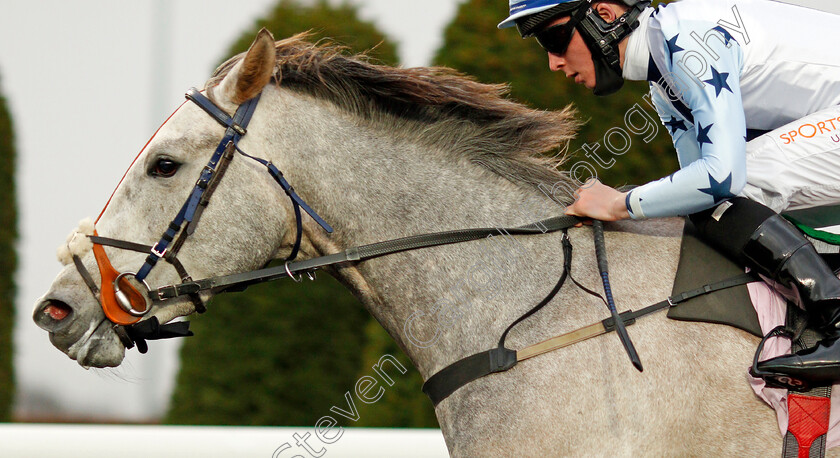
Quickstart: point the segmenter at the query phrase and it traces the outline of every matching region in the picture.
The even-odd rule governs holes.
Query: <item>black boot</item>
[[[832,333],[837,331],[835,325],[840,319],[840,281],[816,251],[812,244],[789,222],[779,215],[774,215],[761,224],[743,249],[743,256],[748,261],[748,265],[754,268],[760,273],[789,287],[795,288],[801,300],[803,306],[810,316],[812,324],[818,329]]]
[[[777,357],[758,364],[758,369],[762,371],[785,374],[814,383],[829,383],[840,380],[840,342],[837,325],[840,320],[840,281],[816,251],[811,243],[789,222],[771,210],[758,203],[741,198],[731,200],[731,207],[713,217],[712,210],[691,216],[701,235],[727,254],[736,256],[749,267],[770,278],[796,290],[814,326],[830,336],[813,347],[794,354]],[[744,241],[744,235],[753,228],[748,238]]]
[[[815,347],[805,349],[793,354],[776,357],[759,363],[757,368],[762,371],[789,375],[815,384],[830,384],[840,380],[840,341],[837,337],[837,324],[840,319],[840,282],[809,242],[787,221],[777,214],[762,224],[744,249],[744,256],[751,260],[760,273],[797,290],[803,306],[808,313],[813,325],[830,337],[817,343]]]

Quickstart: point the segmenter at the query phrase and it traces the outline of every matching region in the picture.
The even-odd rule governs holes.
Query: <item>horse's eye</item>
[[[159,158],[154,164],[149,173],[151,176],[167,178],[173,176],[177,171],[180,166],[180,164],[170,159],[166,158]]]

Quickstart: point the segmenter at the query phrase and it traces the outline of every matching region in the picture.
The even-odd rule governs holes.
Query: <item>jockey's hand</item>
[[[576,191],[576,200],[565,209],[565,214],[605,221],[615,221],[629,218],[630,216],[625,203],[626,194],[619,191],[602,183],[596,179],[592,179],[588,181]]]

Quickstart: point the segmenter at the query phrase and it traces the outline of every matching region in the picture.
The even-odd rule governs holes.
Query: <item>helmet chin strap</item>
[[[609,64],[607,60],[602,57],[596,59],[593,54],[593,62],[595,70],[596,84],[593,90],[593,94],[597,96],[606,96],[617,92],[624,86],[624,79],[622,75],[622,71],[620,67],[617,70]]]
[[[591,52],[596,76],[596,83],[593,93],[598,96],[613,94],[623,87],[624,81],[621,65],[619,46],[620,42],[630,35],[639,25],[639,17],[649,2],[640,2],[632,6],[628,11],[611,23],[606,22],[596,11],[591,8],[591,0],[588,0],[581,7],[586,11],[575,14],[585,14],[577,27]]]

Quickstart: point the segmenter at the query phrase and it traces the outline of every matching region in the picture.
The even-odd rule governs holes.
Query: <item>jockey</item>
[[[794,288],[814,323],[830,336],[813,348],[759,363],[759,369],[819,383],[829,383],[840,379],[840,281],[799,231],[776,212],[840,204],[840,47],[828,39],[839,17],[803,7],[765,0],[685,0],[652,8],[643,0],[510,0],[510,15],[498,28],[516,26],[523,38],[534,37],[547,52],[551,71],[562,71],[600,96],[619,91],[625,79],[650,81],[650,100],[673,139],[682,169],[669,176],[623,193],[593,180],[578,190],[578,198],[565,213],[607,221],[689,215],[703,238],[718,249],[772,279]]]

